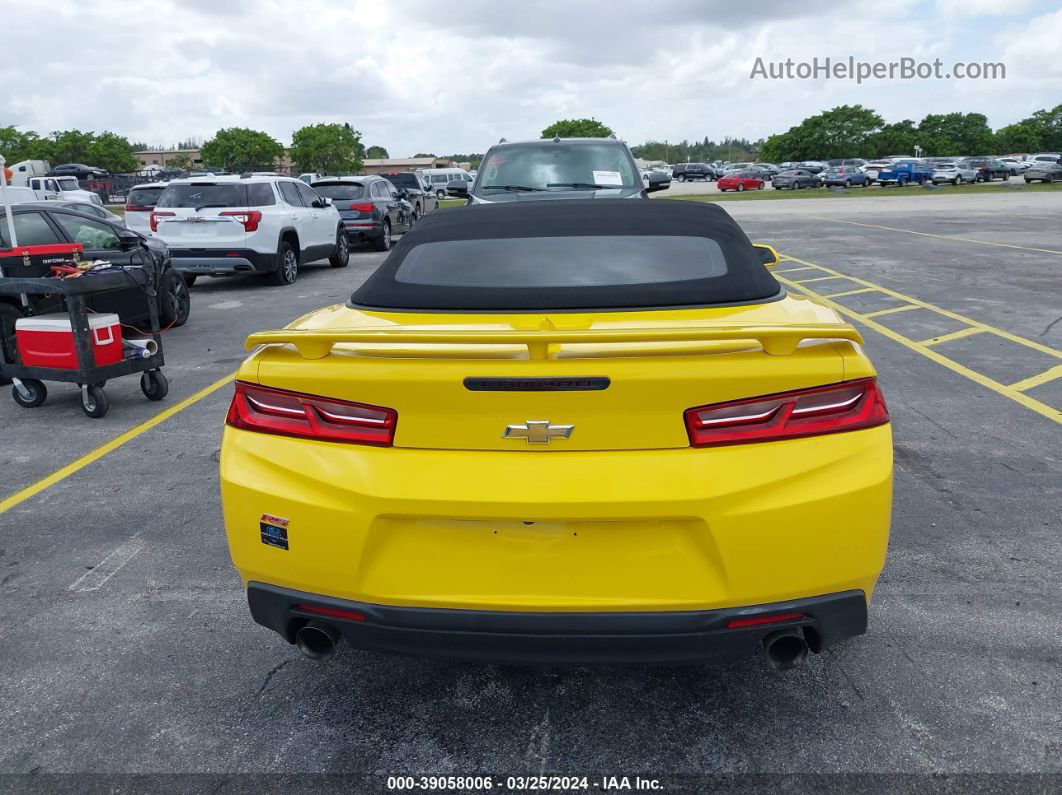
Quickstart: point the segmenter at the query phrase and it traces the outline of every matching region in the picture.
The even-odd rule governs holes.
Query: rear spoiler
[[[467,345],[526,345],[531,360],[550,359],[550,346],[560,344],[738,341],[744,340],[755,341],[770,355],[790,355],[802,341],[812,339],[848,340],[860,344],[864,342],[858,330],[848,324],[814,324],[775,326],[713,325],[700,327],[596,329],[489,330],[407,326],[375,327],[346,330],[309,330],[291,329],[257,332],[246,338],[245,349],[250,350],[260,345],[291,344],[305,359],[320,359],[328,355],[334,345],[346,343]]]

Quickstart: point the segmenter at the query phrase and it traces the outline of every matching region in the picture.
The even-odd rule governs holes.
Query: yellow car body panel
[[[809,340],[788,355],[774,356],[747,342],[554,345],[544,360],[533,360],[526,346],[340,344],[310,360],[290,345],[266,345],[242,365],[237,378],[248,383],[392,408],[398,415],[394,446],[381,448],[284,437],[226,427],[222,444],[221,479],[224,515],[232,559],[243,581],[373,605],[513,612],[680,611],[755,605],[847,591],[870,595],[885,561],[891,502],[891,433],[889,425],[821,436],[710,448],[691,448],[682,413],[691,407],[874,376],[874,370],[857,342]],[[322,331],[406,326],[475,329],[690,327],[707,323],[843,324],[832,310],[807,299],[790,298],[738,307],[625,312],[492,314],[367,312],[335,305],[298,319],[290,328]],[[467,377],[608,377],[609,389],[581,392],[472,392],[462,382]],[[539,446],[502,436],[506,425],[542,419],[576,426],[570,438]],[[262,544],[259,527],[263,515],[286,521],[288,549]]]

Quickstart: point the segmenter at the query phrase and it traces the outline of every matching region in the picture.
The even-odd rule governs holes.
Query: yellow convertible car
[[[341,638],[358,649],[503,662],[689,664],[761,653],[780,670],[797,666],[812,652],[866,631],[868,602],[885,560],[890,518],[892,451],[888,412],[858,332],[827,307],[786,293],[766,267],[777,259],[769,247],[757,248],[717,205],[679,201],[570,200],[463,208],[431,215],[413,229],[347,302],[308,314],[286,328],[252,334],[227,418],[219,470],[230,554],[246,588],[252,617],[315,659],[330,658]]]

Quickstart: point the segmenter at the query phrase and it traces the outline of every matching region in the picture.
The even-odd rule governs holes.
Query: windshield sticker
[[[592,173],[594,183],[600,185],[608,185],[623,186],[623,181],[620,172],[616,171],[602,171],[594,170]]]

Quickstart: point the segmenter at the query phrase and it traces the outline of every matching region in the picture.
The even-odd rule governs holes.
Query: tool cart
[[[168,381],[161,371],[164,361],[158,314],[151,275],[143,269],[115,267],[97,273],[89,272],[76,278],[30,278],[6,275],[0,279],[0,296],[54,296],[62,299],[67,313],[32,316],[18,320],[14,341],[4,338],[5,331],[0,323],[0,376],[13,381],[13,399],[21,406],[28,408],[40,406],[48,396],[45,381],[74,383],[81,387],[81,407],[89,417],[100,418],[107,413],[109,406],[104,387],[109,379],[141,372],[141,389],[149,400],[162,400],[168,392]],[[132,281],[144,289],[150,313],[150,334],[142,339],[123,341],[117,316],[89,315],[85,298],[114,290],[128,290]],[[34,247],[23,247],[20,251],[28,257]],[[11,361],[10,351],[19,351],[18,361]],[[38,342],[49,337],[56,341]]]

